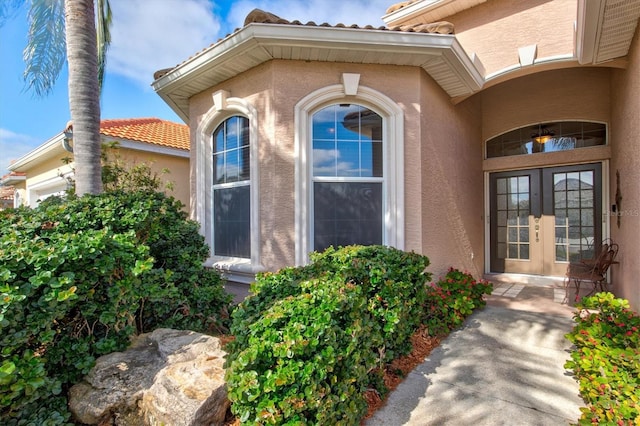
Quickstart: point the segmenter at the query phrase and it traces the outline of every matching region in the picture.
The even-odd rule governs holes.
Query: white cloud
[[[153,73],[161,69],[173,67],[217,40],[219,36],[220,24],[212,9],[212,4],[207,0],[154,0],[153,2],[137,0],[111,0],[113,18],[111,30],[112,42],[107,55],[107,71],[121,75],[138,82],[148,88],[153,80]]]
[[[2,154],[0,157],[0,176],[9,173],[8,168],[12,161],[16,160],[40,145],[40,140],[27,135],[18,134],[8,130],[0,128],[0,151]]]
[[[248,13],[256,8],[273,13],[289,21],[298,20],[304,23],[312,20],[316,23],[371,25],[375,27],[385,25],[381,19],[390,4],[389,0],[313,0],[309,1],[301,0],[244,0],[231,2],[227,16],[220,16],[221,2],[210,0],[110,0],[113,12],[112,41],[107,58],[107,72],[118,74],[133,80],[148,88],[153,80],[153,72],[175,66],[242,26]]]

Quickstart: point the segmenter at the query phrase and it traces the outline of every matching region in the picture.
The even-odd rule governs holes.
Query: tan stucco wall
[[[577,0],[492,0],[444,19],[454,24],[456,36],[466,51],[470,54],[475,53],[481,61],[488,75],[520,63],[518,49],[535,44],[537,45],[537,58],[547,58],[562,55],[572,55],[574,48],[574,27],[577,11]]]
[[[636,311],[640,312],[640,147],[640,45],[639,32],[638,28],[629,53],[629,63],[626,70],[612,70],[612,106],[611,110],[612,122],[611,138],[612,142],[611,180],[610,188],[611,204],[615,202],[616,188],[616,171],[619,171],[620,177],[619,187],[622,198],[620,208],[620,227],[617,226],[617,217],[611,217],[612,236],[620,245],[619,260],[621,264],[612,266],[613,291],[619,296],[628,299]]]
[[[190,166],[188,157],[177,157],[151,152],[146,152],[122,148],[118,148],[116,151],[119,158],[128,164],[132,165],[144,163],[148,164],[152,172],[156,174],[162,183],[161,190],[180,201],[185,205],[184,209],[188,210],[190,203],[189,180],[189,172]],[[170,189],[165,188],[167,184],[171,184],[174,188]],[[166,169],[168,173],[163,172]]]
[[[437,275],[453,265],[480,274],[482,262],[482,174],[479,102],[473,99],[455,107],[439,86],[419,68],[390,66],[320,63],[275,60],[264,64],[193,97],[190,104],[191,134],[196,135],[196,129],[213,104],[212,93],[223,89],[233,97],[243,98],[251,103],[259,113],[260,207],[262,264],[270,271],[295,263],[295,207],[294,109],[297,102],[317,89],[341,83],[342,73],[360,73],[360,85],[375,89],[397,102],[404,112],[405,226],[405,249],[425,253],[432,261],[431,271]],[[468,198],[443,196],[442,185],[458,193],[474,193]],[[456,171],[455,179],[445,178],[444,172]],[[195,161],[192,161],[192,177],[196,176]],[[474,140],[475,144],[466,144],[460,140]],[[195,195],[195,178],[191,189]],[[475,263],[471,261],[471,251],[475,257]]]
[[[28,205],[33,207],[37,205],[39,197],[44,194],[48,194],[55,191],[59,191],[67,189],[68,185],[66,181],[60,174],[67,174],[71,172],[73,167],[73,163],[65,164],[64,159],[71,159],[73,155],[63,150],[61,146],[60,148],[54,151],[48,159],[34,166],[27,171],[24,202]]]
[[[486,140],[503,133],[527,125],[549,121],[578,120],[608,122],[610,117],[610,95],[609,84],[610,70],[606,68],[572,68],[542,72],[508,81],[489,88],[482,92],[482,100],[483,122],[482,139]]]
[[[420,152],[422,187],[421,199],[422,241],[423,250],[430,258],[435,279],[444,274],[450,266],[470,272],[476,277],[482,277],[484,260],[483,239],[483,184],[481,146],[481,106],[479,97],[475,97],[455,106],[428,76],[423,76],[421,96],[422,119]],[[407,167],[408,176],[411,170]]]

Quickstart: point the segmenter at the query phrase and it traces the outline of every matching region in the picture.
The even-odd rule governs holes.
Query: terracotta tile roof
[[[14,199],[14,191],[15,191],[14,187],[10,186],[0,186],[0,200],[4,200],[11,201]]]
[[[190,144],[189,127],[185,125],[156,118],[134,118],[130,119],[109,119],[101,121],[100,132],[102,135],[135,141],[145,142],[157,145],[184,150],[189,150]]]
[[[2,178],[3,180],[7,178],[13,177],[26,176],[26,172],[10,171],[9,173],[2,176]],[[14,161],[10,162],[13,163],[14,163]]]
[[[347,25],[340,23],[333,25],[327,23],[317,24],[311,20],[305,24],[297,20],[289,21],[281,18],[274,14],[258,9],[254,9],[249,13],[245,19],[243,27],[253,23],[292,25],[313,27],[345,28],[367,30],[379,30],[405,32],[441,34],[454,34],[454,27],[452,23],[444,21],[425,24],[424,23],[389,27],[385,26],[375,27],[371,25],[359,26],[355,24],[351,25]],[[154,76],[155,81],[172,71],[175,67],[155,71]],[[223,38],[203,49],[181,63],[184,63],[203,53],[208,49],[224,39]],[[228,34],[225,38],[241,30],[237,27],[232,34]]]

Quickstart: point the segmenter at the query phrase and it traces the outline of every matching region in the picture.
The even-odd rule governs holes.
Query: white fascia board
[[[393,12],[383,16],[382,19],[387,25],[391,24],[393,26],[401,25],[413,18],[420,16],[429,11],[451,2],[452,0],[421,0],[400,8]]]
[[[66,152],[62,146],[62,143],[65,137],[64,132],[61,132],[18,159],[8,166],[9,171],[13,171],[24,172],[26,168],[39,163],[47,159],[53,153],[57,151]]]
[[[459,73],[480,74],[471,60],[458,43],[454,35],[446,35],[371,29],[309,26],[277,24],[250,24],[223,40],[183,63],[151,84],[158,94],[175,110],[174,105],[169,99],[168,93],[201,74],[251,50],[260,51],[268,60],[272,59],[266,48],[277,46],[319,48],[343,50],[365,51],[402,53],[407,55],[438,56],[443,55],[445,51],[455,49],[452,57],[457,59],[450,64],[457,68]],[[401,62],[393,65],[403,65]],[[470,80],[476,80],[474,75]]]
[[[7,175],[0,179],[0,186],[10,186],[20,182],[26,181],[26,176],[24,175]]]
[[[459,77],[466,83],[468,88],[473,92],[479,91],[483,87],[485,80],[485,68],[477,57],[470,57],[459,42],[457,38],[452,37],[453,41],[450,48],[444,54],[445,57],[452,58],[452,70],[458,73]]]
[[[580,64],[586,64],[593,63],[595,58],[595,53],[597,46],[601,21],[605,2],[604,0],[578,0],[576,28],[576,55]]]
[[[185,150],[157,145],[147,142],[135,141],[102,135],[102,143],[117,142],[117,148],[124,148],[144,152],[148,152],[152,153],[184,158],[189,158],[190,154],[189,151]]]

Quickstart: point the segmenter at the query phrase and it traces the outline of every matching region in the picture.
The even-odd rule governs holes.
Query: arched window
[[[232,116],[220,124],[213,133],[212,143],[213,167],[213,244],[212,251],[215,256],[223,256],[243,258],[251,258],[251,187],[249,121],[246,117],[238,116]]]
[[[486,158],[533,154],[549,152],[565,151],[603,145],[607,144],[607,132],[606,125],[602,123],[577,121],[561,121],[535,124],[512,130],[492,138],[486,142]]]
[[[316,90],[299,101],[295,108],[296,210],[296,264],[306,264],[310,251],[320,251],[331,245],[335,246],[351,244],[382,244],[404,249],[404,176],[403,111],[395,102],[380,92],[358,84],[357,74],[343,75],[343,83]]]
[[[246,100],[230,96],[225,90],[213,93],[214,104],[202,118],[195,133],[195,179],[195,197],[191,199],[193,218],[201,224],[201,231],[211,249],[211,256],[205,264],[221,269],[230,281],[253,282],[255,273],[264,270],[261,263],[259,201],[259,173],[258,152],[259,136],[257,131],[258,111]]]

